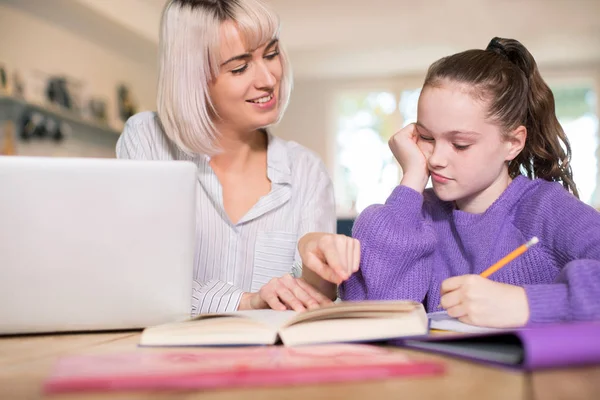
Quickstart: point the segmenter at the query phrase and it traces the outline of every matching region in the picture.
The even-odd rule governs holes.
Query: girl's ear
[[[518,155],[524,148],[527,136],[527,130],[525,126],[521,125],[512,131],[509,135],[507,140],[508,152],[506,157],[506,161],[510,161],[517,157]]]

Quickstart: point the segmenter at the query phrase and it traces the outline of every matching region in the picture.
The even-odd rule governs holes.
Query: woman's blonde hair
[[[279,37],[279,20],[276,14],[260,0],[169,0],[162,13],[159,46],[159,66],[157,107],[158,115],[167,136],[185,153],[214,155],[220,151],[217,142],[220,134],[216,129],[213,119],[216,113],[209,95],[209,83],[219,75],[219,63],[220,27],[223,22],[230,21],[236,25],[249,51],[253,50]],[[279,103],[279,121],[287,106],[292,85],[291,71],[285,51],[280,45],[279,50],[283,71],[278,99]]]

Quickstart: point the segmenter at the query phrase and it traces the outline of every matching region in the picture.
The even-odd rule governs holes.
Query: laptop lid
[[[196,166],[190,162],[141,161],[106,159],[17,157],[0,157],[0,334],[94,330],[135,329],[185,318],[190,316],[195,233]]]

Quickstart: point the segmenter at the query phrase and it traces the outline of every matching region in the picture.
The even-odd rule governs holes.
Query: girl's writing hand
[[[465,275],[449,278],[442,282],[441,293],[441,306],[447,310],[449,316],[457,318],[462,322],[474,325],[498,328],[510,328],[524,326],[529,318],[529,306],[524,288],[517,286],[495,282],[477,275]]]

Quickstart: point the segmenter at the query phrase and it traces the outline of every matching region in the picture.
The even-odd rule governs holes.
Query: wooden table
[[[449,358],[402,349],[396,349],[417,359],[443,360],[448,368],[445,375],[437,377],[403,378],[368,382],[251,389],[169,392],[144,392],[55,395],[47,398],[58,399],[174,399],[286,399],[311,400],[316,399],[369,400],[409,398],[438,400],[442,398],[477,399],[600,399],[600,366],[540,372],[529,374],[481,365]],[[29,399],[42,397],[41,386],[58,357],[69,354],[96,354],[129,351],[162,351],[158,349],[137,348],[140,332],[124,332],[120,333],[104,333],[11,337],[0,338],[0,399]]]

